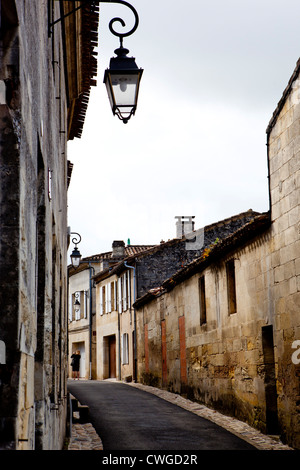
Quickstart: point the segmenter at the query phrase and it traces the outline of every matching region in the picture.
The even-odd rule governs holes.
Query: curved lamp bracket
[[[112,34],[120,38],[121,47],[123,43],[123,38],[132,35],[136,30],[139,24],[139,17],[137,12],[133,6],[124,0],[81,0],[82,4],[53,22],[49,23],[49,36],[51,33],[51,28],[57,23],[61,21],[75,12],[80,9],[88,3],[94,6],[98,3],[111,3],[120,4],[126,6],[133,12],[135,19],[135,23],[133,27],[130,31],[124,33],[120,33],[115,30],[113,26],[115,22],[121,23],[122,27],[125,27],[126,25],[125,21],[122,18],[116,17],[111,20],[109,24],[109,28]],[[50,0],[48,0],[48,8],[50,14]],[[74,0],[62,0],[65,1],[74,2]]]
[[[125,27],[126,25],[125,21],[122,18],[116,17],[111,20],[109,24],[109,28],[112,34],[118,37],[119,37],[121,46],[122,46],[123,42],[123,38],[131,35],[135,32],[138,27],[139,23],[139,17],[137,12],[133,6],[127,2],[123,0],[102,0],[103,3],[115,3],[124,5],[128,7],[133,12],[135,19],[135,23],[133,27],[130,31],[124,33],[120,33],[116,31],[113,27],[114,23],[117,22],[121,23],[122,27]]]
[[[72,238],[72,243],[76,246],[81,242],[81,238],[80,234],[79,234],[75,232],[71,232],[70,235],[76,235],[76,236]]]

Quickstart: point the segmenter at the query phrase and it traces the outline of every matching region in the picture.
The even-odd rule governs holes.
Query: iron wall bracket
[[[127,7],[133,12],[135,19],[135,23],[133,27],[130,31],[122,33],[117,32],[114,28],[114,23],[117,22],[121,23],[122,27],[126,27],[126,24],[122,18],[116,17],[111,20],[109,24],[109,28],[112,34],[119,37],[121,48],[123,44],[123,38],[132,35],[136,30],[139,24],[139,17],[137,12],[133,6],[124,0],[81,0],[81,5],[76,7],[66,14],[57,19],[53,21],[50,21],[51,11],[51,0],[48,0],[48,25],[49,37],[52,34],[54,25],[60,22],[67,17],[71,15],[88,4],[95,6],[100,3],[112,3],[119,4],[123,5]],[[65,1],[71,2],[75,4],[75,0],[55,0],[53,1],[67,2]]]

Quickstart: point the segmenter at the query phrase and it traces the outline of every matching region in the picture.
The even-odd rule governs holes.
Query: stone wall
[[[1,238],[0,242],[1,300],[0,338],[6,344],[6,359],[0,370],[0,438],[2,447],[21,449],[62,449],[65,432],[66,408],[66,382],[65,359],[67,348],[66,260],[67,244],[67,172],[66,146],[67,106],[64,82],[63,50],[58,29],[52,41],[48,36],[48,12],[46,2],[33,1],[29,3],[9,1],[1,1],[2,26],[0,42],[0,90],[0,127],[1,139],[0,156]]]
[[[145,293],[151,289],[159,286],[177,271],[192,261],[202,253],[202,251],[217,240],[222,239],[233,233],[249,221],[252,220],[256,213],[251,210],[246,212],[232,217],[195,231],[182,240],[176,239],[167,242],[145,254],[139,256],[136,260],[137,292],[137,298],[142,297]]]
[[[267,128],[270,175],[270,188],[272,227],[271,262],[274,286],[272,307],[274,318],[275,342],[276,346],[275,351],[278,365],[277,374],[278,412],[284,430],[290,442],[296,442],[299,448],[300,420],[300,370],[298,358],[292,362],[291,357],[300,338],[300,322],[299,318],[300,304],[300,135],[299,62]],[[297,430],[298,438],[294,437]]]
[[[193,268],[188,276],[188,267],[184,268],[181,277],[176,275],[162,285],[159,293],[141,297],[136,304],[138,344],[138,379],[143,382],[156,385],[181,394],[232,415],[267,433],[280,435],[282,440],[293,448],[300,449],[300,381],[300,229],[300,123],[299,80],[300,62],[299,62],[267,129],[270,201],[270,225],[262,232],[236,244],[233,237],[227,240],[227,249],[222,250],[223,242],[209,253],[206,263]],[[235,309],[229,309],[229,271],[227,267],[230,260],[235,270]],[[202,322],[199,280],[203,275],[205,280],[206,320]]]
[[[163,294],[137,309],[138,355],[138,363],[139,381],[156,385],[181,394],[245,421],[264,432],[270,432],[271,421],[266,419],[267,409],[265,396],[266,388],[267,361],[263,349],[263,328],[272,326],[272,318],[269,314],[270,306],[268,302],[270,285],[262,285],[259,280],[259,276],[271,274],[264,266],[268,250],[269,233],[257,238],[242,249],[231,252],[229,257],[220,260],[198,274],[177,285],[169,292]],[[230,314],[228,310],[228,299],[226,263],[228,259],[233,259],[235,264],[237,308],[235,313]],[[206,320],[202,325],[200,319],[199,278],[205,276],[206,312]],[[163,355],[162,322],[165,329],[165,359]],[[186,340],[182,343],[182,329],[184,330]],[[272,433],[278,433],[278,429],[273,427]],[[165,378],[163,374],[164,366],[166,371]]]

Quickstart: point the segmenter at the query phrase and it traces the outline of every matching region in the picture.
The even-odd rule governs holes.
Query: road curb
[[[137,383],[132,382],[127,384],[153,394],[167,401],[183,408],[199,416],[211,421],[252,445],[259,450],[294,450],[294,449],[282,443],[279,438],[266,435],[260,432],[246,423],[240,421],[235,418],[227,416],[196,402],[186,399],[180,395],[153,387]]]

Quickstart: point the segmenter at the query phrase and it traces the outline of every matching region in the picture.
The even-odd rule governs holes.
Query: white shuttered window
[[[129,335],[126,333],[125,332],[122,336],[122,364],[128,364],[129,362]]]

